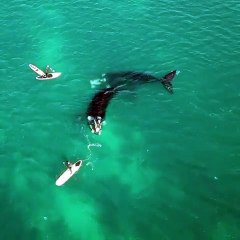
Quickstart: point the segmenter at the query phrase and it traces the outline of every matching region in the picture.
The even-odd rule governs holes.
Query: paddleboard
[[[37,76],[36,79],[39,80],[49,80],[54,79],[60,76],[61,74],[61,72],[55,72],[51,73],[48,73],[48,75],[49,76],[45,77],[45,72],[44,75],[40,76]]]
[[[72,165],[71,170],[71,172],[69,168],[60,175],[56,181],[56,185],[59,186],[63,185],[66,182],[78,171],[82,164],[82,160],[78,160],[77,162]]]
[[[46,75],[45,74],[42,70],[38,68],[34,65],[33,64],[29,64],[29,67],[36,73],[40,76]]]

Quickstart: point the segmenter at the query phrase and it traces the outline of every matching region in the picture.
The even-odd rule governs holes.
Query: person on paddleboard
[[[51,75],[53,74],[49,73],[48,72],[50,68],[49,64],[48,66],[47,64],[45,71],[45,75],[43,75],[43,78],[49,78],[53,76]]]
[[[67,160],[68,161],[63,162],[63,163],[70,171],[72,174],[72,169],[73,163],[71,163],[71,162]]]

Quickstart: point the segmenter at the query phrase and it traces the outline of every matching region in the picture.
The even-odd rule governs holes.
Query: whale
[[[164,87],[169,93],[173,94],[173,86],[171,82],[175,76],[178,71],[174,70],[159,78],[158,78],[149,74],[138,72],[120,72],[110,73],[104,74],[104,78],[103,82],[111,86],[112,87],[107,87],[98,91],[93,97],[88,107],[86,115],[87,115],[87,119],[88,125],[92,132],[93,133],[99,135],[101,134],[102,128],[106,115],[106,111],[109,104],[111,100],[115,97],[118,92],[123,90],[132,86],[136,87],[140,82],[140,84],[147,83],[155,81],[161,82]]]
[[[105,119],[106,114],[106,110],[112,98],[118,93],[118,89],[113,87],[108,88],[102,89],[95,94],[90,103],[87,110],[87,119],[88,125],[93,133],[99,135],[101,134],[103,123]]]
[[[173,86],[171,82],[175,76],[177,71],[173,70],[164,76],[160,78],[159,78],[147,73],[130,71],[122,72],[117,72],[107,73],[102,75],[102,83],[106,83],[110,85],[111,87],[115,87],[121,84],[122,86],[129,87],[135,86],[135,87],[140,84],[144,84],[147,83],[160,81],[164,87],[169,93],[173,94]]]

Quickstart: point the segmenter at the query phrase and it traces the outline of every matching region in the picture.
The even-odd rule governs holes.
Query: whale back
[[[135,86],[135,87],[140,84],[143,84],[147,82],[155,81],[159,80],[159,79],[149,74],[145,73],[131,71],[127,71],[125,72],[119,72],[107,73],[103,76],[105,81],[104,81],[112,87],[116,87],[120,85],[124,85],[126,87],[131,87]]]
[[[87,117],[89,126],[91,129],[93,133],[100,134],[102,128],[102,124],[105,118],[107,106],[109,105],[109,103],[111,100],[116,94],[118,92],[117,89],[113,88],[107,88],[102,90],[101,90],[95,94],[90,103],[87,112]]]
[[[114,88],[108,88],[101,90],[95,94],[90,103],[88,108],[87,115],[90,116],[98,117],[98,116],[104,119],[105,115],[106,109],[110,101],[114,96],[117,92]]]

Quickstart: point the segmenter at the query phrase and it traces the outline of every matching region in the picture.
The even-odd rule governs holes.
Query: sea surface
[[[2,0],[0,11],[0,169],[0,240],[197,240],[240,240],[240,44],[240,2],[236,0],[223,1],[129,0],[120,1],[100,0],[64,1]],[[102,87],[95,84],[105,72],[138,71],[161,77],[175,68],[180,72],[173,80],[174,94],[169,94],[159,82],[139,86],[135,90],[123,91],[113,98],[107,109],[106,122],[100,136],[92,134],[86,122],[86,110],[93,96]],[[65,168],[62,162],[68,160],[73,162],[83,159],[82,168],[63,187],[56,187],[55,181]],[[49,81],[37,81],[35,73],[28,67],[29,62],[43,69],[48,64],[57,71],[63,72],[61,78]]]

